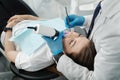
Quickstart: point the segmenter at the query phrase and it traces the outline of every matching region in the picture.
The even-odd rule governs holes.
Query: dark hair
[[[86,67],[90,70],[94,70],[94,59],[96,55],[96,52],[94,44],[92,41],[90,41],[87,46],[84,47],[76,57],[75,57],[71,55],[67,55],[73,59],[73,61],[77,62],[76,63]]]

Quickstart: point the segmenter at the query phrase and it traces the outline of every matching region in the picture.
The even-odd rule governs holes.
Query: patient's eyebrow
[[[82,35],[80,34],[77,36],[80,37]]]
[[[79,37],[86,37],[84,35],[80,34],[79,33]]]

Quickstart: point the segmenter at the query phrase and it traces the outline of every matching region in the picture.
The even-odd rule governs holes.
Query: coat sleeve
[[[58,71],[62,72],[65,77],[70,80],[93,80],[93,71],[90,71],[86,68],[77,64],[74,62],[72,62],[74,61],[65,55],[63,55],[59,60],[58,65],[57,63],[57,67]]]

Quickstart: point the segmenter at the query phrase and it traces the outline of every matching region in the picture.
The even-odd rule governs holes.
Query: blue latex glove
[[[59,32],[59,35],[55,40],[49,37],[45,36],[43,36],[43,38],[47,43],[49,47],[50,48],[53,55],[56,55],[62,52],[63,51],[62,42],[63,32]]]
[[[85,21],[85,18],[82,16],[73,15],[74,14],[70,15],[65,18],[65,24],[67,28],[71,28],[76,26],[82,26]],[[69,19],[69,20],[68,20]],[[69,22],[68,21],[69,21]],[[69,24],[68,23],[69,23]]]

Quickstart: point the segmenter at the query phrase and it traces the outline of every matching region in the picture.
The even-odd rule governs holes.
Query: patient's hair
[[[76,63],[86,67],[90,70],[94,70],[94,59],[96,55],[96,52],[94,44],[92,41],[90,41],[87,46],[84,47],[76,57],[72,56],[73,55],[68,55],[69,57],[73,59],[74,63],[75,61]]]

